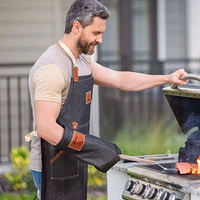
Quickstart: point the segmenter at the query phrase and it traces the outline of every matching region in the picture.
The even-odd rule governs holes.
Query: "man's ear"
[[[73,23],[73,25],[72,29],[75,34],[77,34],[82,30],[82,26],[79,21],[75,20]]]

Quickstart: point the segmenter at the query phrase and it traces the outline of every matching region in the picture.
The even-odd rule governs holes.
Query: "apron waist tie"
[[[29,133],[25,136],[25,141],[28,142],[30,142],[31,141],[33,137],[38,137],[37,132],[35,131],[33,131]]]

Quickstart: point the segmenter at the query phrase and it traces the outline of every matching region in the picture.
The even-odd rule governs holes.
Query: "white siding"
[[[185,0],[177,0],[169,1],[165,0],[166,8],[166,36],[167,52],[166,50],[167,55],[166,55],[168,59],[179,58],[185,58],[186,56],[186,15]]]
[[[56,18],[54,10],[55,8],[53,0],[42,0],[44,1],[36,0],[33,1],[29,0],[1,0],[0,3],[0,63],[13,63],[34,62],[43,51],[50,45],[55,41],[55,31],[54,29]]]
[[[62,0],[63,7],[63,11],[66,11],[66,8],[68,11],[68,9],[71,5],[74,1],[75,3],[75,0],[69,0],[65,1],[67,0]],[[67,13],[68,12],[64,13],[67,14]]]
[[[187,36],[188,36],[187,43],[188,48],[187,49],[189,58],[199,58],[200,56],[200,19],[200,14],[199,10],[200,6],[200,1],[198,0],[187,0],[187,6],[188,10],[187,11],[187,25],[188,23]]]
[[[64,34],[65,20],[66,15],[70,6],[75,0],[33,0],[0,0],[0,64],[5,63],[33,63],[41,54],[45,49],[59,39]]]

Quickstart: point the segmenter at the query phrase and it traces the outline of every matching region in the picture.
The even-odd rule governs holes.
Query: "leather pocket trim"
[[[54,162],[62,155],[63,151],[61,150],[57,153],[59,154],[55,154],[57,155],[55,156],[50,160],[50,164],[52,164]]]

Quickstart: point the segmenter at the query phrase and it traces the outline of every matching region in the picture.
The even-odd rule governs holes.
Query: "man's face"
[[[98,17],[95,17],[93,23],[90,25],[84,28],[81,33],[77,41],[77,47],[80,53],[83,53],[88,55],[92,55],[94,52],[94,50],[95,46],[101,43],[102,43],[102,36],[105,31],[106,27],[106,20],[104,20]]]

